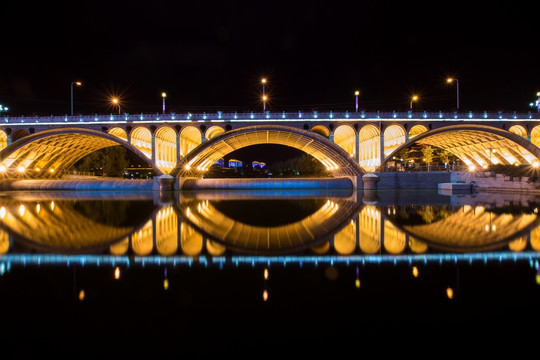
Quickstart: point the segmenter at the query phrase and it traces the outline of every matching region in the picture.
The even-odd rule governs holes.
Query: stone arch
[[[219,134],[220,134],[226,131],[221,127],[216,125],[214,125],[207,129],[205,133],[205,139],[208,140]]]
[[[527,131],[525,127],[521,125],[513,125],[507,130],[522,137],[527,139]]]
[[[537,167],[540,162],[540,149],[525,138],[514,133],[487,125],[464,124],[462,125],[452,125],[428,131],[417,136],[412,140],[396,148],[393,153],[397,152],[416,143],[433,146],[447,151],[459,158],[472,169],[478,169],[490,164],[503,164],[507,165],[518,164],[529,164]]]
[[[201,136],[201,131],[193,126],[188,126],[183,128],[180,134],[180,152],[182,157],[185,157],[192,149],[201,144],[202,141]]]
[[[362,127],[359,132],[359,163],[361,167],[368,171],[374,171],[377,166],[380,165],[380,130],[374,125],[370,124]]]
[[[406,142],[405,137],[405,130],[403,126],[398,124],[394,124],[387,127],[384,131],[384,154],[385,158],[394,151],[397,147]]]
[[[23,129],[18,129],[14,131],[13,131],[11,135],[11,141],[14,142],[20,139],[29,135],[29,133],[27,130]]]
[[[355,149],[355,143],[356,133],[353,127],[348,125],[340,125],[335,129],[334,134],[334,143],[335,143],[346,151],[353,158],[356,152]]]
[[[0,150],[2,150],[8,146],[8,137],[5,131],[1,130],[0,131]]]
[[[108,130],[108,132],[109,134],[117,137],[122,140],[127,141],[128,139],[126,131],[123,128],[119,127],[115,127]]]
[[[409,140],[415,137],[420,134],[428,131],[429,130],[427,126],[420,124],[415,124],[417,125],[412,126],[409,131],[408,134]]]
[[[334,177],[347,176],[360,176],[365,173],[356,162],[351,158],[347,152],[337,145],[325,138],[306,130],[282,125],[255,125],[229,131],[216,136],[200,145],[195,153],[191,152],[185,156],[170,174],[174,176],[200,176],[215,162],[226,155],[236,150],[250,145],[267,144],[275,144],[289,146],[301,150],[319,160]]]
[[[536,125],[531,131],[531,142],[538,147],[540,147],[540,125]]]
[[[155,150],[156,158],[154,161],[158,168],[160,168],[164,173],[168,173],[175,167],[177,163],[176,138],[176,132],[172,127],[168,126],[163,126],[158,128],[155,132]]]
[[[131,145],[141,151],[147,158],[152,159],[152,135],[149,129],[145,127],[140,126],[133,129],[131,133]]]
[[[330,130],[326,127],[323,125],[316,125],[311,128],[311,131],[327,138],[331,137],[330,136]]]
[[[95,151],[111,146],[120,145],[143,159],[145,158],[140,150],[115,136],[99,131],[81,128],[62,128],[42,131],[25,137],[11,144],[0,152],[0,172],[2,178],[60,178],[74,164],[85,156]],[[148,165],[155,171],[158,176],[163,173],[149,160]]]

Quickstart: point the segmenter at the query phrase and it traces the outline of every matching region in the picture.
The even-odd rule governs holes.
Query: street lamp
[[[458,79],[452,78],[448,78],[447,81],[447,83],[451,83],[455,81],[456,82],[457,102],[457,110],[459,110],[459,83]]]
[[[116,98],[112,98],[111,100],[113,104],[118,106],[118,114],[122,113],[121,112],[120,107],[120,103],[119,99],[115,97]]]
[[[267,79],[266,78],[262,78],[261,80],[263,92],[263,97],[262,95],[263,103],[263,112],[265,111],[266,105],[267,96],[266,95],[265,88],[267,81]]]
[[[412,111],[413,106],[413,102],[418,100],[418,96],[417,95],[413,95],[415,96],[412,96],[410,103],[410,108]]]
[[[165,103],[166,93],[164,92],[163,91],[161,95],[163,100],[162,107],[162,111],[164,115],[165,112]]]
[[[355,92],[356,102],[355,107],[357,113],[358,111],[358,98],[360,93],[357,89]]]
[[[71,82],[70,89],[71,87],[71,114],[73,117],[73,87],[74,85],[81,86],[82,84],[81,82],[77,81],[75,82]]]

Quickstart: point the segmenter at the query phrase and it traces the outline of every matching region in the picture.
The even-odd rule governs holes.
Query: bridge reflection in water
[[[118,193],[52,192],[48,193],[16,192],[5,193],[0,199],[0,248],[2,267],[22,264],[169,265],[215,264],[221,266],[229,264],[354,263],[457,261],[524,259],[536,263],[540,249],[540,233],[537,198],[533,196],[517,194],[445,196],[432,191],[380,191],[376,193],[349,191],[313,191],[196,192],[152,193]]]

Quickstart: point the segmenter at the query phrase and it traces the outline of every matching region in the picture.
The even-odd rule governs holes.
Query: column
[[[359,131],[355,131],[355,159],[358,164],[360,161],[360,156],[359,151],[360,153],[359,142]]]

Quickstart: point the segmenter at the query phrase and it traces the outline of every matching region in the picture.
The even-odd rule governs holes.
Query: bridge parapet
[[[172,113],[162,114],[158,113],[122,114],[102,114],[70,116],[66,115],[58,116],[53,115],[47,116],[23,116],[15,117],[5,116],[0,119],[0,125],[29,124],[46,124],[61,125],[115,123],[190,122],[203,122],[207,121],[220,122],[255,121],[253,122],[293,121],[381,121],[411,120],[418,121],[501,121],[517,120],[524,121],[540,121],[540,113],[529,112],[525,113],[495,111],[497,112],[443,112],[409,111],[405,112],[385,111],[376,111],[370,112],[362,111],[356,112],[312,111],[304,112],[300,111],[296,112],[223,112],[219,111],[210,113]]]

